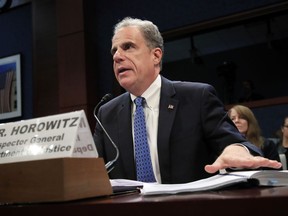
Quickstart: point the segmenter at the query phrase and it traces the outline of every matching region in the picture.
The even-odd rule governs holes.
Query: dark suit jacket
[[[189,182],[210,176],[204,171],[204,166],[213,162],[216,158],[226,146],[232,143],[243,143],[247,146],[253,148],[238,131],[231,120],[227,115],[222,103],[216,95],[215,89],[210,85],[201,83],[191,82],[171,81],[162,77],[162,83],[160,99],[158,133],[158,151],[159,161],[162,183],[178,183]],[[109,174],[111,178],[115,178],[136,179],[133,146],[131,119],[131,101],[129,93],[127,92],[102,105],[99,110],[98,117],[104,127],[114,142],[119,148],[120,154],[114,168]],[[115,150],[111,143],[97,123],[95,130],[94,139],[99,155],[107,162],[115,158]]]

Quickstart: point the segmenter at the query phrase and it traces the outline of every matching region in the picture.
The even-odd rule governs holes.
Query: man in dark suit
[[[145,98],[145,114],[147,126],[148,140],[153,169],[157,182],[162,183],[184,183],[207,177],[222,169],[234,167],[239,168],[253,168],[266,167],[277,168],[281,167],[281,163],[261,157],[261,151],[245,139],[239,132],[227,115],[222,103],[217,96],[214,88],[210,85],[202,83],[171,81],[161,76],[163,48],[163,39],[157,27],[151,21],[129,18],[124,19],[115,26],[111,51],[114,63],[113,65],[115,76],[119,83],[127,92],[106,103],[100,108],[97,116],[108,133],[119,149],[119,157],[116,162],[114,168],[109,174],[111,178],[137,179],[135,160],[133,124],[135,109],[133,101],[136,97],[141,96]],[[100,126],[96,124],[94,139],[100,157],[104,158],[105,162],[111,161],[115,156],[115,149]]]

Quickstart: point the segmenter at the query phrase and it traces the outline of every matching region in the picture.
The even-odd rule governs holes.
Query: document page
[[[139,190],[142,195],[173,194],[189,192],[195,192],[220,189],[241,183],[247,183],[252,185],[271,186],[288,186],[288,171],[270,170],[250,170],[248,171],[244,171],[226,172],[222,173],[203,179],[187,183],[177,184],[170,184],[148,183],[124,179],[118,179],[110,180],[111,182],[112,188],[117,189],[133,188]]]
[[[140,188],[143,188],[143,182],[133,180],[125,179],[110,179],[110,181],[113,191],[114,194],[116,194],[120,193],[138,191],[139,193]]]
[[[202,191],[221,188],[225,186],[226,187],[233,184],[241,182],[246,182],[248,177],[244,177],[240,175],[223,175],[219,174],[211,177],[187,183],[179,184],[166,184],[144,183],[143,187],[141,190],[141,194],[146,195],[167,194],[174,194],[186,192],[193,192]]]

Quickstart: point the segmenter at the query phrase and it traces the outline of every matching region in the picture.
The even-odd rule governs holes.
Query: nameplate
[[[6,163],[44,159],[74,157],[99,157],[96,148],[88,122],[84,110],[79,111],[76,111],[62,114],[54,115],[15,122],[0,124],[0,163]]]

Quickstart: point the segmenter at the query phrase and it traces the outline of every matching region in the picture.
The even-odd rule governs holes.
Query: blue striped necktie
[[[156,181],[154,175],[150,156],[150,152],[147,139],[147,135],[145,118],[143,106],[143,101],[144,103],[145,99],[141,97],[137,97],[134,101],[136,105],[136,110],[134,118],[134,131],[135,153],[136,169],[137,175],[137,179],[138,181],[147,182],[154,182]]]

